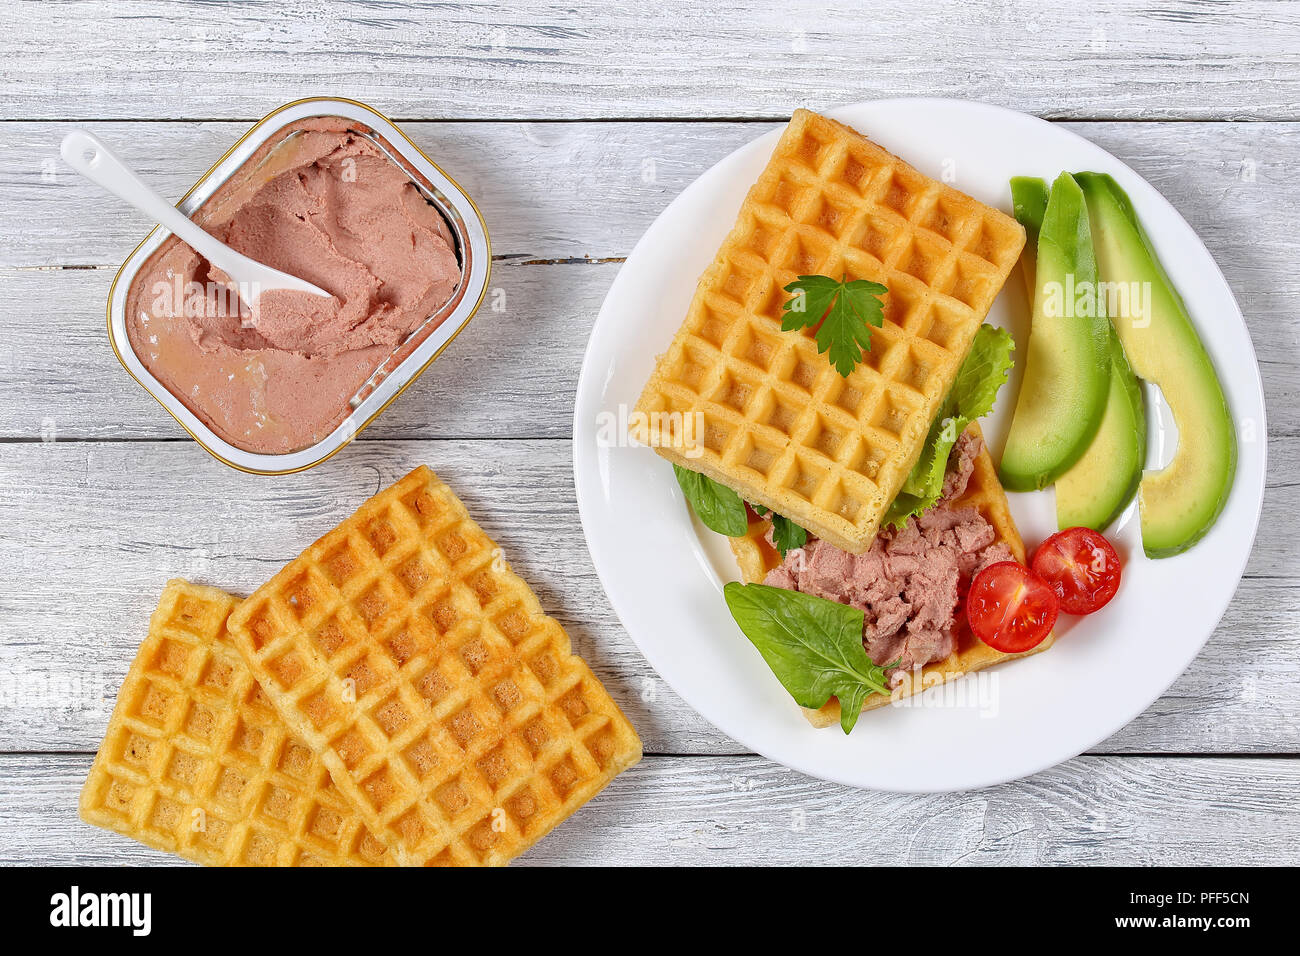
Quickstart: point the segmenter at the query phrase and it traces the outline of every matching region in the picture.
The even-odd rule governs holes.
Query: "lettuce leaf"
[[[941,494],[949,456],[959,436],[970,423],[991,411],[999,389],[1006,381],[1013,362],[1014,341],[1007,331],[985,324],[977,331],[967,358],[961,367],[928,435],[920,457],[882,521],[883,526],[902,528],[909,517],[920,514],[935,504]]]

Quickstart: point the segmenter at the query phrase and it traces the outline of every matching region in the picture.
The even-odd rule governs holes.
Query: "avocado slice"
[[[1039,236],[1049,197],[1049,187],[1044,179],[1036,177],[1011,177],[1010,184],[1014,216],[1026,230],[1026,241],[1020,262],[1031,308],[1034,300],[1036,252]]]
[[[1102,531],[1117,519],[1139,488],[1146,456],[1146,426],[1141,389],[1113,328],[1110,333],[1111,377],[1106,408],[1096,435],[1079,461],[1056,481],[1055,492],[1058,529],[1082,526]]]
[[[1085,196],[1093,226],[1097,260],[1103,280],[1129,290],[1129,315],[1115,315],[1111,320],[1136,375],[1159,386],[1174,415],[1179,434],[1175,456],[1166,468],[1146,475],[1141,479],[1139,500],[1144,551],[1151,557],[1165,557],[1186,551],[1208,532],[1227,502],[1236,469],[1237,445],[1233,419],[1212,363],[1196,333],[1182,299],[1172,285],[1134,211],[1129,198],[1110,175],[1087,172],[1076,175]]]
[[[1038,490],[1052,483],[1079,460],[1096,434],[1106,406],[1110,379],[1109,324],[1095,296],[1097,273],[1087,208],[1080,187],[1068,173],[1061,173],[1051,188],[1038,240],[1035,289],[1024,376],[999,469],[1004,487],[1014,491]]]
[[[1138,489],[1146,454],[1146,432],[1141,391],[1113,328],[1110,332],[1111,377],[1106,406],[1096,435],[1079,461],[1056,480],[1055,491],[1058,528],[1082,526],[1100,531],[1109,526],[1122,512]],[[1013,177],[1010,181],[1014,214],[1029,236],[1020,263],[1030,299],[1034,296],[1035,248],[1049,194],[1047,181],[1036,177]]]

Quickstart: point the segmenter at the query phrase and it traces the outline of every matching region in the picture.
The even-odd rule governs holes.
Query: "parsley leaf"
[[[748,525],[744,502],[738,493],[702,474],[674,464],[673,468],[679,485],[692,508],[703,523],[713,531],[731,537],[745,535]]]
[[[793,331],[807,327],[816,327],[815,338],[819,353],[829,353],[828,358],[842,377],[847,377],[862,359],[863,350],[870,350],[870,326],[881,327],[883,320],[883,302],[879,297],[888,291],[884,285],[864,279],[848,281],[845,275],[840,280],[818,275],[804,275],[784,288],[792,297],[783,304],[784,315],[782,325],[783,331]]]
[[[724,598],[736,622],[799,706],[816,709],[826,704],[831,696],[838,697],[841,707],[841,726],[846,735],[853,729],[867,695],[875,693],[891,695],[887,671],[894,665],[883,667],[873,664],[863,646],[864,615],[861,610],[811,595],[765,585],[731,582],[724,586]]]
[[[804,547],[807,543],[808,531],[791,520],[780,515],[763,506],[750,502],[749,507],[761,518],[770,516],[773,528],[773,541],[783,559],[788,551]]]
[[[773,534],[773,541],[783,559],[788,551],[804,547],[807,543],[808,531],[789,519],[774,512],[772,516]]]

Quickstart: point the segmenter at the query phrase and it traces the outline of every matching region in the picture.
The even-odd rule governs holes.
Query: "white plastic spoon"
[[[221,242],[205,231],[143,182],[123,161],[95,136],[82,130],[74,130],[64,137],[61,148],[63,159],[74,169],[90,180],[133,206],[169,230],[231,278],[238,288],[240,297],[251,310],[257,296],[269,290],[284,290],[304,292],[328,298],[331,294],[304,280],[269,267],[240,253]]]

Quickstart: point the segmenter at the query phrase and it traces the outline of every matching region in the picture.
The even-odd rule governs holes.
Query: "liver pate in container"
[[[187,245],[159,227],[129,257],[114,282],[109,304],[109,338],[124,365],[211,454],[241,470],[271,474],[299,471],[331,456],[411,383],[471,317],[486,291],[491,259],[486,229],[472,201],[391,123],[367,107],[347,100],[315,99],[290,104],[262,119],[191,191],[178,207],[211,234],[252,258],[316,284],[334,295],[329,300],[289,291],[268,292],[249,303],[240,300],[228,278]]]

